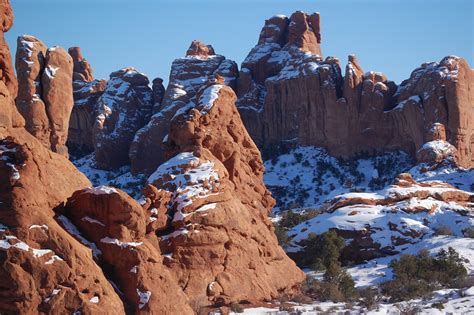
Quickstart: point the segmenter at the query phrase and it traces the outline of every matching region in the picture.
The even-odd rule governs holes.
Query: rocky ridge
[[[464,167],[473,167],[472,120],[474,116],[472,108],[474,73],[464,59],[454,56],[445,57],[438,63],[427,63],[414,70],[409,79],[404,81],[398,86],[380,72],[364,72],[354,55],[350,55],[342,77],[339,59],[328,56],[323,62],[319,41],[306,41],[305,45],[291,40],[293,32],[285,26],[289,23],[297,30],[307,29],[308,15],[298,12],[289,19],[283,16],[273,17],[266,21],[257,44],[251,51],[242,64],[237,85],[239,110],[252,137],[262,149],[287,143],[324,147],[334,156],[349,158],[361,153],[377,154],[389,150],[402,150],[414,156],[429,137],[429,131],[436,122],[446,126],[447,141],[457,148],[457,162]],[[303,40],[309,35],[307,30],[300,36]]]

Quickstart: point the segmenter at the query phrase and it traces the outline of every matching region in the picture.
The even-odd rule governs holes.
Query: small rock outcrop
[[[17,43],[16,66],[20,91],[16,100],[17,108],[26,120],[26,129],[48,148],[67,157],[68,153],[66,143],[68,135],[69,121],[73,105],[72,77],[73,69],[73,60],[64,49],[57,47],[47,48],[39,39],[29,35],[23,35],[18,38]]]
[[[297,252],[305,246],[305,241],[310,233],[320,234],[333,229],[342,237],[347,240],[347,245],[342,254],[342,259],[346,261],[361,262],[377,257],[397,254],[403,249],[403,245],[415,244],[435,235],[440,228],[448,229],[455,236],[463,236],[465,232],[472,228],[474,220],[469,214],[472,209],[474,194],[456,188],[446,183],[438,181],[430,181],[416,182],[409,173],[402,173],[395,180],[392,185],[376,193],[350,193],[339,195],[328,202],[323,213],[295,227],[288,232],[293,244],[296,259],[305,259]]]
[[[307,145],[325,147],[332,155],[349,158],[361,153],[375,154],[387,150],[403,150],[414,156],[424,143],[428,141],[427,132],[436,122],[446,126],[446,140],[457,149],[456,157],[459,165],[466,167],[474,166],[473,127],[474,72],[463,59],[455,56],[444,57],[439,63],[424,64],[413,72],[410,78],[398,86],[380,72],[364,72],[353,54],[349,56],[344,78],[342,74],[339,60],[333,57],[321,59],[319,16],[296,12],[289,19],[283,16],[276,16],[266,21],[257,44],[250,52],[242,64],[237,86],[239,111],[252,137],[261,148],[265,149],[282,144]]]
[[[154,171],[156,167],[166,160],[161,144],[168,133],[170,121],[179,110],[186,107],[195,100],[196,94],[201,86],[210,78],[217,74],[223,76],[227,85],[234,86],[238,72],[236,63],[220,55],[216,55],[212,46],[203,44],[197,41],[193,41],[187,53],[186,57],[177,59],[172,63],[169,83],[158,110],[154,110],[154,114],[147,125],[138,131],[130,147],[130,153],[131,169],[133,173],[150,173]]]
[[[72,57],[74,66],[73,67],[73,81],[82,81],[89,82],[94,80],[92,67],[89,63],[83,56],[80,47],[70,47],[68,50],[69,55]]]
[[[129,149],[136,132],[148,122],[152,113],[152,89],[148,86],[149,82],[147,77],[133,68],[126,68],[112,73],[103,93],[98,99],[94,110],[95,118],[93,132],[93,136],[95,159],[96,164],[99,168],[106,169],[114,169],[130,163],[129,158]]]

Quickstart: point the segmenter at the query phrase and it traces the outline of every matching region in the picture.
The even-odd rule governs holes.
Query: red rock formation
[[[214,50],[209,46],[194,40],[189,49],[187,57],[176,59],[172,64],[169,83],[159,109],[155,111],[149,123],[143,128],[137,132],[131,145],[129,154],[131,163],[131,169],[134,174],[139,173],[150,173],[154,171],[156,167],[166,160],[161,145],[169,130],[169,125],[170,121],[177,111],[187,106],[189,102],[193,101],[199,88],[210,78],[217,74],[222,75],[225,79],[227,85],[234,86],[237,75],[237,65],[232,61],[220,55],[214,55]]]
[[[150,177],[148,181],[159,189],[149,196],[148,208],[156,212],[170,215],[172,219],[167,228],[158,231],[161,240],[160,245],[166,258],[165,263],[176,276],[184,291],[191,300],[204,299],[218,303],[246,300],[251,301],[276,299],[282,292],[293,293],[303,279],[303,275],[277,244],[272,225],[267,216],[274,203],[262,180],[263,167],[259,152],[243,126],[235,106],[236,97],[232,89],[224,85],[223,77],[200,89],[192,105],[182,110],[172,119],[168,138],[165,143],[167,156],[174,156],[159,167]],[[167,210],[160,210],[167,203]]]
[[[48,148],[67,157],[68,151],[65,144],[67,139],[69,120],[73,104],[72,85],[72,75],[73,65],[71,57],[61,48],[55,47],[49,49],[38,39],[29,35],[23,35],[18,38],[17,42],[16,67],[20,89],[16,101],[17,107],[27,122],[26,129]]]
[[[125,193],[113,188],[101,186],[102,187],[84,189],[73,194],[67,205],[67,214],[85,237],[96,245],[101,252],[101,258],[112,268],[111,273],[115,282],[123,293],[126,301],[131,306],[134,313],[179,314],[193,314],[188,299],[179,286],[176,279],[163,264],[163,257],[160,252],[156,235],[152,233],[145,235],[148,218],[143,207]]]
[[[93,130],[96,116],[94,111],[97,105],[98,100],[105,90],[107,82],[106,80],[94,80],[89,82],[76,80],[77,81],[73,81],[73,87],[74,105],[69,122],[68,138],[67,145],[69,150],[72,155],[79,156],[85,155],[94,151],[93,138]]]
[[[24,126],[25,121],[24,120],[15,107],[14,100],[17,94],[17,81],[14,72],[9,47],[5,40],[4,35],[11,27],[13,23],[13,13],[11,9],[9,0],[0,0],[0,20],[1,24],[0,37],[0,100],[2,104],[0,107],[0,137],[5,133],[7,129],[13,126],[17,127]]]
[[[89,63],[82,55],[80,47],[70,47],[68,50],[69,55],[72,57],[74,66],[73,69],[73,81],[82,81],[89,82],[94,80],[92,69]]]
[[[49,119],[46,110],[46,106],[41,97],[43,92],[41,81],[45,66],[44,65],[47,48],[44,43],[32,36],[28,35],[18,36],[17,43],[16,61],[15,63],[18,76],[19,92],[16,101],[16,106],[25,119],[26,123],[25,128],[42,143],[46,147],[50,148],[50,137],[51,133]]]
[[[68,156],[68,151],[66,145],[69,124],[69,120],[72,110],[74,102],[73,98],[72,83],[73,63],[72,59],[66,51],[59,47],[52,47],[47,50],[45,60],[45,69],[42,76],[43,95],[42,96],[45,102],[47,115],[48,114],[51,133],[50,137],[51,147],[52,150],[65,156]]]
[[[96,116],[95,118],[93,135],[95,159],[96,164],[99,168],[106,169],[114,169],[129,163],[129,158],[128,154],[130,146],[136,132],[148,122],[152,113],[152,91],[148,85],[149,81],[147,77],[133,68],[126,68],[112,73],[104,92],[98,100],[94,112]]]
[[[153,93],[152,95],[153,109],[153,113],[154,113],[158,112],[162,102],[165,93],[165,89],[163,85],[163,80],[160,78],[155,78],[152,83],[152,89]]]
[[[345,77],[341,77],[341,69],[336,58],[328,58],[323,62],[320,58],[319,14],[307,16],[299,11],[291,16],[292,21],[288,27],[288,17],[274,17],[265,22],[258,44],[251,51],[242,64],[237,86],[238,96],[238,108],[253,139],[263,148],[290,142],[296,144],[326,147],[330,153],[337,156],[350,157],[362,152],[375,153],[387,150],[403,150],[414,156],[418,149],[429,140],[429,130],[435,122],[446,125],[447,141],[456,147],[458,164],[468,167],[474,165],[473,122],[474,72],[463,59],[453,56],[446,57],[439,63],[424,64],[413,72],[409,80],[404,81],[398,87],[381,73],[373,72],[364,73],[354,55],[349,56]]]

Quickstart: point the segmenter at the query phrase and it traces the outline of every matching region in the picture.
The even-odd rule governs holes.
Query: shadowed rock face
[[[413,72],[410,78],[398,86],[381,73],[373,72],[364,73],[355,56],[351,55],[346,66],[345,77],[341,76],[340,62],[335,58],[321,58],[318,14],[309,16],[297,11],[289,19],[283,16],[273,17],[265,22],[258,44],[251,51],[242,64],[237,86],[239,111],[252,137],[262,149],[285,143],[326,147],[332,155],[350,157],[363,152],[372,154],[388,150],[400,149],[414,155],[429,138],[429,131],[435,122],[446,125],[446,140],[457,148],[457,162],[463,166],[474,166],[473,127],[474,72],[462,58],[450,55],[437,63],[424,64]]]
[[[92,68],[86,59],[82,55],[80,47],[70,47],[68,50],[69,55],[72,57],[74,65],[73,70],[73,81],[82,81],[89,82],[94,80]]]
[[[168,133],[170,121],[177,111],[188,106],[195,98],[196,94],[199,89],[208,79],[217,74],[222,75],[225,79],[225,83],[234,87],[237,74],[237,65],[232,61],[220,55],[215,55],[213,47],[193,40],[186,57],[177,59],[172,63],[169,83],[158,110],[154,110],[154,114],[147,125],[138,131],[130,147],[130,153],[131,169],[133,173],[150,173],[154,171],[156,167],[166,160],[161,144]]]
[[[95,116],[93,136],[94,145],[95,161],[98,167],[105,169],[113,169],[130,163],[128,154],[130,146],[136,132],[148,122],[152,113],[153,106],[152,101],[152,89],[148,86],[149,82],[148,77],[132,68],[126,68],[112,73],[103,94],[98,99],[94,112]]]

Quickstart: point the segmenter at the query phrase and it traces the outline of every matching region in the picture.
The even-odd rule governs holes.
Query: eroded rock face
[[[156,235],[152,233],[145,234],[148,217],[143,207],[125,193],[110,187],[101,186],[77,191],[69,200],[66,214],[87,240],[95,244],[101,253],[101,257],[112,269],[113,280],[123,293],[126,302],[134,313],[179,314],[193,314],[188,299],[179,286],[175,278],[163,264],[163,257],[160,251]]]
[[[410,78],[398,86],[379,72],[364,72],[354,55],[349,56],[344,78],[337,58],[321,59],[319,27],[319,15],[306,15],[298,11],[289,19],[283,16],[273,17],[265,22],[258,44],[251,51],[242,64],[237,86],[239,111],[252,137],[263,150],[284,143],[325,147],[333,155],[347,158],[363,152],[373,154],[387,150],[403,150],[414,156],[420,147],[429,140],[428,132],[435,122],[446,126],[446,140],[457,149],[457,162],[463,166],[473,166],[473,148],[472,133],[474,72],[463,59],[455,56],[446,57],[438,63],[424,64],[413,72]]]
[[[88,61],[83,57],[80,47],[70,47],[68,50],[69,55],[72,57],[74,65],[73,70],[73,81],[82,81],[89,82],[94,80],[92,68]]]
[[[106,309],[124,313],[123,303],[94,260],[90,249],[72,236],[75,230],[66,231],[70,226],[55,216],[55,212],[75,190],[89,186],[90,182],[65,158],[47,149],[35,138],[23,128],[10,128],[8,137],[0,141],[0,175],[3,179],[0,184],[0,281],[1,285],[0,312],[28,314],[35,313],[56,313],[66,311],[88,313],[101,312]]]
[[[51,131],[50,138],[51,146],[51,150],[67,157],[68,153],[66,145],[70,117],[74,103],[72,85],[73,61],[69,54],[63,48],[57,47],[47,49],[45,60],[45,69],[42,76],[42,80],[43,92],[42,96],[45,103]]]
[[[160,221],[160,216],[169,215],[172,219],[167,222],[167,227],[157,229],[161,249],[166,258],[165,263],[178,280],[185,293],[192,300],[205,298],[209,301],[226,303],[243,300],[254,301],[275,299],[281,293],[294,293],[304,276],[278,245],[272,225],[267,216],[274,203],[262,180],[263,167],[259,152],[243,126],[235,106],[236,96],[232,89],[224,84],[224,78],[219,78],[199,90],[192,105],[182,110],[172,119],[169,134],[165,144],[167,156],[174,156],[159,167],[147,181],[159,190],[148,190],[148,201],[144,206]]]
[[[95,111],[97,103],[106,88],[107,80],[93,80],[89,82],[85,81],[75,80],[73,83],[74,106],[70,118],[67,145],[71,154],[77,157],[85,155],[94,151],[93,138],[93,133],[95,118]]]
[[[161,144],[168,133],[170,121],[178,110],[185,107],[194,100],[199,88],[210,78],[217,74],[223,76],[227,85],[234,86],[237,75],[237,65],[232,61],[220,55],[215,55],[212,47],[194,40],[189,49],[186,57],[177,59],[172,64],[169,83],[158,111],[154,110],[154,114],[147,125],[138,131],[130,147],[130,153],[131,169],[133,173],[150,173],[154,171],[156,167],[166,160]]]
[[[407,172],[398,176],[392,185],[383,190],[376,193],[349,193],[340,195],[328,202],[324,212],[316,217],[293,228],[289,233],[294,245],[304,245],[304,241],[310,233],[320,234],[332,229],[336,230],[339,235],[348,240],[348,245],[343,252],[343,260],[360,262],[377,257],[396,254],[400,252],[405,244],[414,244],[436,234],[438,229],[443,228],[448,229],[454,236],[462,236],[464,232],[472,227],[474,220],[469,214],[472,209],[473,194],[456,188],[446,183],[437,181],[416,182]]]
[[[30,35],[23,35],[17,39],[16,69],[18,74],[19,93],[15,104],[26,121],[26,129],[48,148],[67,157],[68,151],[65,144],[68,136],[69,118],[73,107],[72,82],[73,61],[64,49],[57,47],[48,48],[38,39]]]
[[[114,169],[129,163],[129,149],[136,132],[148,122],[152,113],[152,89],[148,86],[149,82],[147,77],[133,68],[126,68],[112,73],[103,94],[98,99],[95,110],[95,118],[93,136],[94,145],[95,161],[98,167],[104,169]]]
[[[17,94],[18,85],[13,68],[9,47],[5,40],[4,35],[11,27],[13,23],[13,12],[10,6],[9,0],[2,0],[0,3],[0,21],[1,25],[0,36],[0,101],[2,105],[0,108],[0,136],[5,135],[8,128],[13,127],[20,127],[24,126],[25,122],[23,118],[16,109],[14,101]]]

